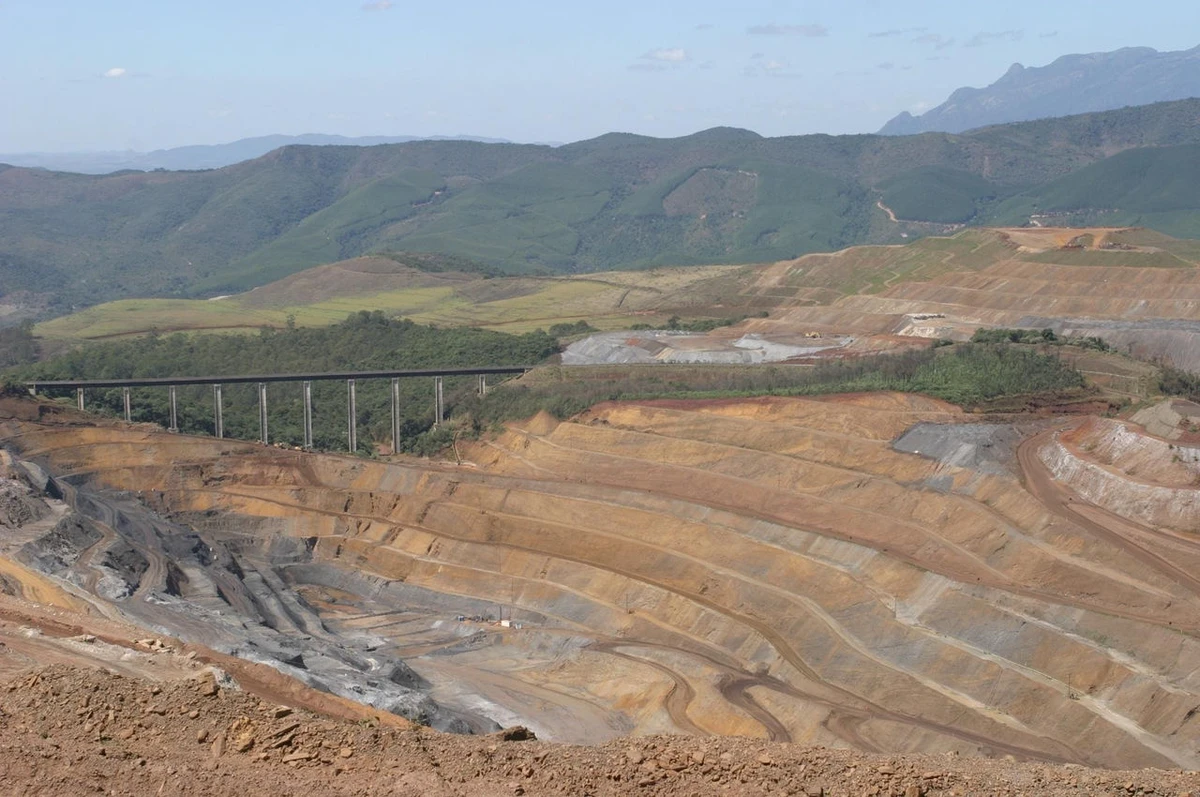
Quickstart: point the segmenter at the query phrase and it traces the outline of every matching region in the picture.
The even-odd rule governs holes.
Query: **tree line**
[[[309,373],[503,365],[536,365],[559,351],[558,341],[543,331],[514,335],[472,328],[439,328],[386,317],[383,313],[362,311],[335,325],[322,328],[265,329],[257,335],[154,335],[126,341],[90,345],[37,364],[10,370],[7,378],[19,380],[127,379],[180,376],[227,376],[263,373]],[[443,446],[442,435],[433,433],[434,403],[432,379],[401,379],[401,450],[422,454]],[[391,443],[390,381],[366,380],[357,385],[358,444],[361,454]],[[314,446],[326,450],[346,450],[346,384],[332,381],[313,383]],[[303,443],[303,403],[300,383],[273,383],[268,386],[270,440],[292,445]],[[256,386],[250,384],[224,386],[224,425],[227,436],[254,440],[259,434]],[[179,428],[184,432],[212,434],[214,430],[213,397],[209,386],[178,387]],[[167,388],[137,388],[132,391],[133,420],[169,425],[169,401]],[[88,391],[88,409],[115,415],[124,413],[121,389]],[[445,379],[445,402],[450,411],[476,388],[473,377]]]
[[[540,380],[508,386],[481,399],[467,398],[458,407],[479,428],[509,420],[526,418],[544,410],[563,420],[603,401],[666,398],[732,398],[769,395],[791,396],[880,391],[921,393],[969,408],[985,406],[990,402],[1015,396],[1062,395],[1081,393],[1087,388],[1083,375],[1058,359],[1028,348],[1004,344],[967,343],[850,359],[831,359],[813,366],[781,365],[737,366],[680,366],[656,365],[586,369],[547,369]]]

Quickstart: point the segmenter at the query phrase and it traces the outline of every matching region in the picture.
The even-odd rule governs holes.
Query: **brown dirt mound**
[[[243,795],[247,794],[394,795],[663,795],[854,794],[903,796],[985,794],[1188,794],[1200,784],[1195,774],[1149,770],[1119,772],[971,760],[950,756],[883,756],[744,740],[653,737],[595,747],[556,746],[534,741],[507,741],[527,736],[513,731],[489,737],[454,737],[417,729],[393,730],[330,720],[219,687],[211,678],[161,684],[94,671],[52,666],[0,684],[0,790],[7,794],[110,794]]]

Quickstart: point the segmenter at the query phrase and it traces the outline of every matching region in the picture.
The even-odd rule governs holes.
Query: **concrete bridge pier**
[[[476,377],[479,396],[485,396],[489,389],[487,376],[524,373],[528,367],[508,366],[480,366],[474,367],[275,374],[154,377],[135,379],[57,380],[25,382],[32,396],[44,395],[48,389],[58,396],[74,389],[78,410],[86,412],[85,391],[89,389],[121,390],[125,421],[132,422],[132,390],[136,388],[169,388],[169,431],[180,432],[180,423],[177,391],[179,386],[211,386],[213,393],[213,431],[216,438],[223,439],[225,435],[223,412],[223,385],[228,384],[258,386],[259,442],[270,445],[266,387],[271,383],[303,383],[305,448],[315,447],[312,408],[311,384],[318,381],[346,381],[348,394],[347,441],[350,450],[357,452],[357,428],[356,379],[387,379],[391,381],[392,436],[393,450],[398,448],[401,441],[403,421],[401,414],[399,384],[401,379],[434,378],[434,428],[441,427],[447,420],[444,389],[444,377]]]
[[[356,424],[357,420],[356,401],[356,383],[354,379],[347,379],[348,403],[347,417],[348,429],[348,448],[351,453],[357,452],[357,443]]]
[[[177,387],[172,384],[169,388],[170,420],[170,425],[168,431],[175,433],[179,431],[178,423],[177,404]]]
[[[269,445],[267,402],[267,384],[264,382],[258,382],[259,411],[260,431],[260,442],[264,445]]]
[[[400,434],[400,380],[396,377],[392,377],[390,386],[392,438],[393,446],[393,454],[398,453]]]
[[[443,378],[440,376],[434,377],[435,399],[435,419],[434,426],[437,427],[443,423],[444,417],[444,409]]]
[[[303,401],[303,429],[304,437],[303,448],[311,450],[313,447],[312,401],[312,381],[305,381],[302,383]]]
[[[223,417],[223,407],[222,384],[213,384],[214,408],[214,432],[216,438],[221,439],[224,437]]]

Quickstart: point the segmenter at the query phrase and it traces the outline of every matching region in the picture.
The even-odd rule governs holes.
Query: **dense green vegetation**
[[[262,332],[259,336],[176,335],[147,337],[120,343],[96,344],[32,366],[9,371],[10,376],[21,379],[84,379],[347,371],[487,365],[533,365],[558,352],[557,342],[543,331],[516,336],[470,328],[439,329],[364,311],[333,327]],[[402,449],[419,453],[442,447],[444,438],[430,432],[434,417],[432,381],[406,378],[401,383]],[[340,382],[315,382],[314,387],[314,443],[319,449],[346,449],[346,385]],[[386,380],[367,380],[358,384],[359,451],[370,452],[373,443],[390,445],[390,383]],[[300,384],[281,383],[268,386],[270,439],[298,446],[303,440]],[[224,388],[225,426],[228,436],[245,439],[258,438],[257,396],[253,385],[228,385]],[[213,429],[212,394],[208,387],[182,387],[178,389],[181,430],[210,434]],[[134,420],[167,425],[169,416],[167,390],[159,387],[134,390]],[[120,390],[98,390],[87,393],[88,407],[116,415],[123,410]],[[445,380],[446,404],[451,408],[476,388],[470,377]]]
[[[1052,329],[1046,328],[1042,330],[998,328],[978,328],[970,340],[974,343],[1010,343],[1063,345],[1102,351],[1111,351],[1112,347],[1100,337],[1090,336],[1074,336],[1060,337]]]
[[[1086,388],[1083,376],[1058,360],[1025,347],[991,344],[965,344],[848,360],[834,360],[817,366],[691,367],[654,366],[586,369],[560,368],[532,384],[509,384],[482,399],[468,398],[456,408],[462,416],[480,426],[498,422],[529,417],[543,410],[564,419],[603,401],[660,398],[718,398],[769,395],[814,395],[883,390],[921,393],[971,408],[1009,397],[1080,393]]]
[[[548,333],[552,336],[558,338],[569,337],[587,334],[598,331],[585,320],[580,320],[575,322],[566,322],[554,324],[549,327]]]
[[[1169,366],[1162,366],[1159,381],[1159,388],[1165,395],[1185,397],[1192,401],[1200,402],[1200,375]]]
[[[996,127],[960,135],[766,137],[725,127],[671,140],[614,134],[557,148],[455,141],[427,141],[367,148],[291,146],[244,163],[212,171],[77,175],[0,167],[0,295],[27,290],[51,302],[50,314],[121,297],[207,295],[244,290],[317,264],[364,254],[397,251],[442,253],[511,273],[566,272],[673,265],[770,261],[867,242],[895,242],[928,229],[884,222],[875,204],[881,196],[903,220],[1020,224],[1033,212],[1063,213],[1065,219],[1144,223],[1177,235],[1200,235],[1199,126],[1194,124],[1200,99]]]
[[[1025,191],[1004,203],[995,211],[994,218],[1003,223],[1021,223],[1033,213],[1056,215],[1065,224],[1145,225],[1182,237],[1200,237],[1200,144],[1181,145],[1129,150],[1077,170],[1058,179]]]
[[[882,200],[901,219],[915,219],[945,223],[966,223],[976,217],[987,202],[994,199],[1001,193],[1011,193],[1011,189],[1005,191],[982,177],[966,171],[937,166],[919,168],[899,174],[884,181],[878,186],[882,193]]]
[[[39,355],[39,345],[33,334],[33,322],[26,322],[18,326],[4,328],[0,326],[0,369],[35,362]]]
[[[451,272],[482,275],[486,278],[501,277],[505,273],[497,268],[468,259],[439,253],[423,252],[394,252],[386,251],[378,253],[378,256],[389,259],[399,264],[428,273],[444,273]]]

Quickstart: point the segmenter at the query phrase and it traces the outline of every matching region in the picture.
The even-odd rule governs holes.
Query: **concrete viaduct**
[[[85,390],[122,388],[125,420],[131,421],[131,387],[164,387],[168,389],[170,401],[170,431],[178,432],[178,422],[176,390],[179,386],[212,385],[215,437],[224,438],[222,386],[228,384],[257,384],[259,409],[260,441],[265,445],[269,443],[267,384],[282,382],[301,382],[304,403],[304,448],[313,447],[311,386],[314,381],[345,381],[347,385],[347,441],[350,452],[357,451],[356,382],[367,379],[391,379],[392,438],[394,451],[400,436],[400,403],[399,380],[403,378],[432,378],[434,383],[435,424],[440,425],[444,420],[443,378],[447,376],[477,376],[480,396],[487,392],[487,376],[521,374],[531,369],[527,366],[478,366],[461,368],[319,373],[125,379],[75,380],[39,380],[25,383],[32,394],[47,390],[75,389],[78,409],[85,410]]]

